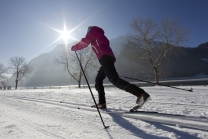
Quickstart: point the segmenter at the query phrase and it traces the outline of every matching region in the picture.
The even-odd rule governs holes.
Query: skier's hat
[[[92,26],[89,26],[87,32],[87,33],[91,30]]]

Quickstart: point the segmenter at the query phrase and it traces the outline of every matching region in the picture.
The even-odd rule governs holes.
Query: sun
[[[75,30],[81,25],[91,18],[95,15],[107,5],[111,2],[109,2],[107,3],[102,7],[99,9],[94,13],[88,17],[80,23],[70,30],[68,31],[66,27],[65,20],[64,21],[64,30],[59,30],[53,27],[47,25],[41,22],[41,24],[42,24],[47,27],[59,33],[60,35],[60,37],[58,38],[48,46],[47,47],[47,48],[59,41],[62,40],[63,40],[66,46],[67,46],[67,42],[70,38],[71,39],[77,42],[80,41],[75,38],[71,36],[71,33]]]
[[[66,25],[64,22],[64,29],[63,30],[59,30],[55,28],[51,27],[50,28],[55,31],[59,33],[60,35],[51,45],[61,40],[63,40],[65,45],[67,46],[68,42],[69,38],[70,39],[77,41],[78,41],[78,40],[71,36],[71,32],[75,31],[74,30],[74,28],[70,30],[67,30]]]
[[[65,30],[61,32],[60,31],[61,37],[64,41],[65,41],[70,38],[70,34],[69,31]]]
[[[70,30],[69,32],[66,28],[66,26],[64,26],[64,30],[63,31],[59,31],[60,35],[60,39],[64,40],[65,44],[66,46],[67,44],[67,40],[73,37],[70,36]]]
[[[58,41],[62,39],[64,42],[66,46],[68,42],[67,43],[68,39],[70,39],[77,40],[70,35],[70,34],[72,31],[73,30],[68,31],[65,24],[64,25],[64,30],[60,31],[61,30],[54,30],[57,31],[60,35],[60,37],[56,40]]]

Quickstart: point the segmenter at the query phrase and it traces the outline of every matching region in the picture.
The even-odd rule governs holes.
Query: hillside
[[[208,43],[204,43],[206,44],[202,44],[195,48],[175,47],[168,55],[168,57],[163,64],[159,69],[160,75],[160,79],[182,78],[200,77],[208,77]],[[116,64],[119,74],[132,77],[136,77],[142,79],[154,80],[154,76],[153,71],[148,61],[138,58],[136,58],[136,53],[137,55],[138,51],[132,47],[132,45],[128,43],[124,48],[120,55],[117,59],[117,63]]]
[[[175,49],[169,53],[168,57],[165,61],[163,65],[159,69],[160,75],[160,79],[184,78],[201,77],[208,77],[208,43],[204,43],[206,44],[202,44],[195,48],[175,47]],[[33,73],[30,76],[30,78],[22,80],[19,84],[19,86],[35,87],[46,86],[54,86],[67,85],[78,84],[74,80],[70,79],[70,77],[62,65],[54,63],[55,56],[59,50],[60,46],[59,44],[55,49],[50,52],[42,54],[39,56],[31,60],[29,63],[34,69]],[[137,54],[137,49],[134,49],[131,44],[126,41],[125,37],[119,37],[112,40],[111,39],[110,44],[117,58],[115,65],[117,69],[119,75],[138,78],[148,80],[154,80],[154,75],[151,67],[147,60],[139,59],[134,56]],[[88,77],[89,82],[93,84],[99,67],[90,69],[90,74]],[[14,86],[14,76],[12,76],[7,84]],[[104,82],[110,82],[106,78]],[[85,83],[84,77],[82,82]]]
[[[29,62],[29,63],[34,69],[34,71],[30,74],[30,78],[26,79],[24,79],[20,82],[18,86],[34,87],[47,86],[52,86],[71,85],[76,84],[78,83],[71,79],[69,75],[66,70],[65,70],[63,65],[58,64],[54,63],[55,55],[59,52],[61,44],[59,45],[58,45],[50,52],[42,54],[37,57],[36,57]],[[118,56],[122,50],[124,46],[122,45],[126,42],[125,41],[124,37],[120,36],[120,37],[110,40],[110,44],[116,56]],[[88,77],[88,79],[90,83],[94,83],[95,77],[99,68],[98,66],[97,68],[89,69],[90,70],[90,74]],[[15,76],[13,76],[9,79],[8,84],[14,87],[15,83]],[[84,76],[83,78],[83,83],[85,83]],[[72,44],[68,44],[68,46],[72,46],[73,42]],[[70,52],[70,54],[74,54],[74,52]]]

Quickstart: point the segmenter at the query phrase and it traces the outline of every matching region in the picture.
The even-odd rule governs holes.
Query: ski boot
[[[101,109],[106,109],[107,108],[106,104],[98,104],[96,105],[93,105],[90,107],[95,108],[96,108],[96,107],[97,105],[97,109],[98,108]]]
[[[137,98],[136,102],[136,106],[134,107],[132,107],[134,108],[129,111],[136,111],[141,108],[142,108],[142,107],[147,101],[151,100],[151,98],[149,94],[145,92],[141,95],[141,96]]]

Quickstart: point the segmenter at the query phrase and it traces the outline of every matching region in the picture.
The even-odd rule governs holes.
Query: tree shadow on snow
[[[144,121],[150,124],[155,126],[156,128],[161,129],[165,131],[171,132],[177,135],[178,136],[180,136],[180,139],[202,139],[197,137],[198,136],[195,136],[183,131],[180,131],[176,129],[166,126],[165,125],[160,123],[147,121],[143,120]]]
[[[115,114],[109,114],[112,118],[115,123],[119,125],[126,130],[130,132],[136,136],[141,138],[150,139],[167,139],[167,137],[161,137],[154,135],[149,134],[142,130],[137,127],[127,120],[121,116],[119,116]]]

